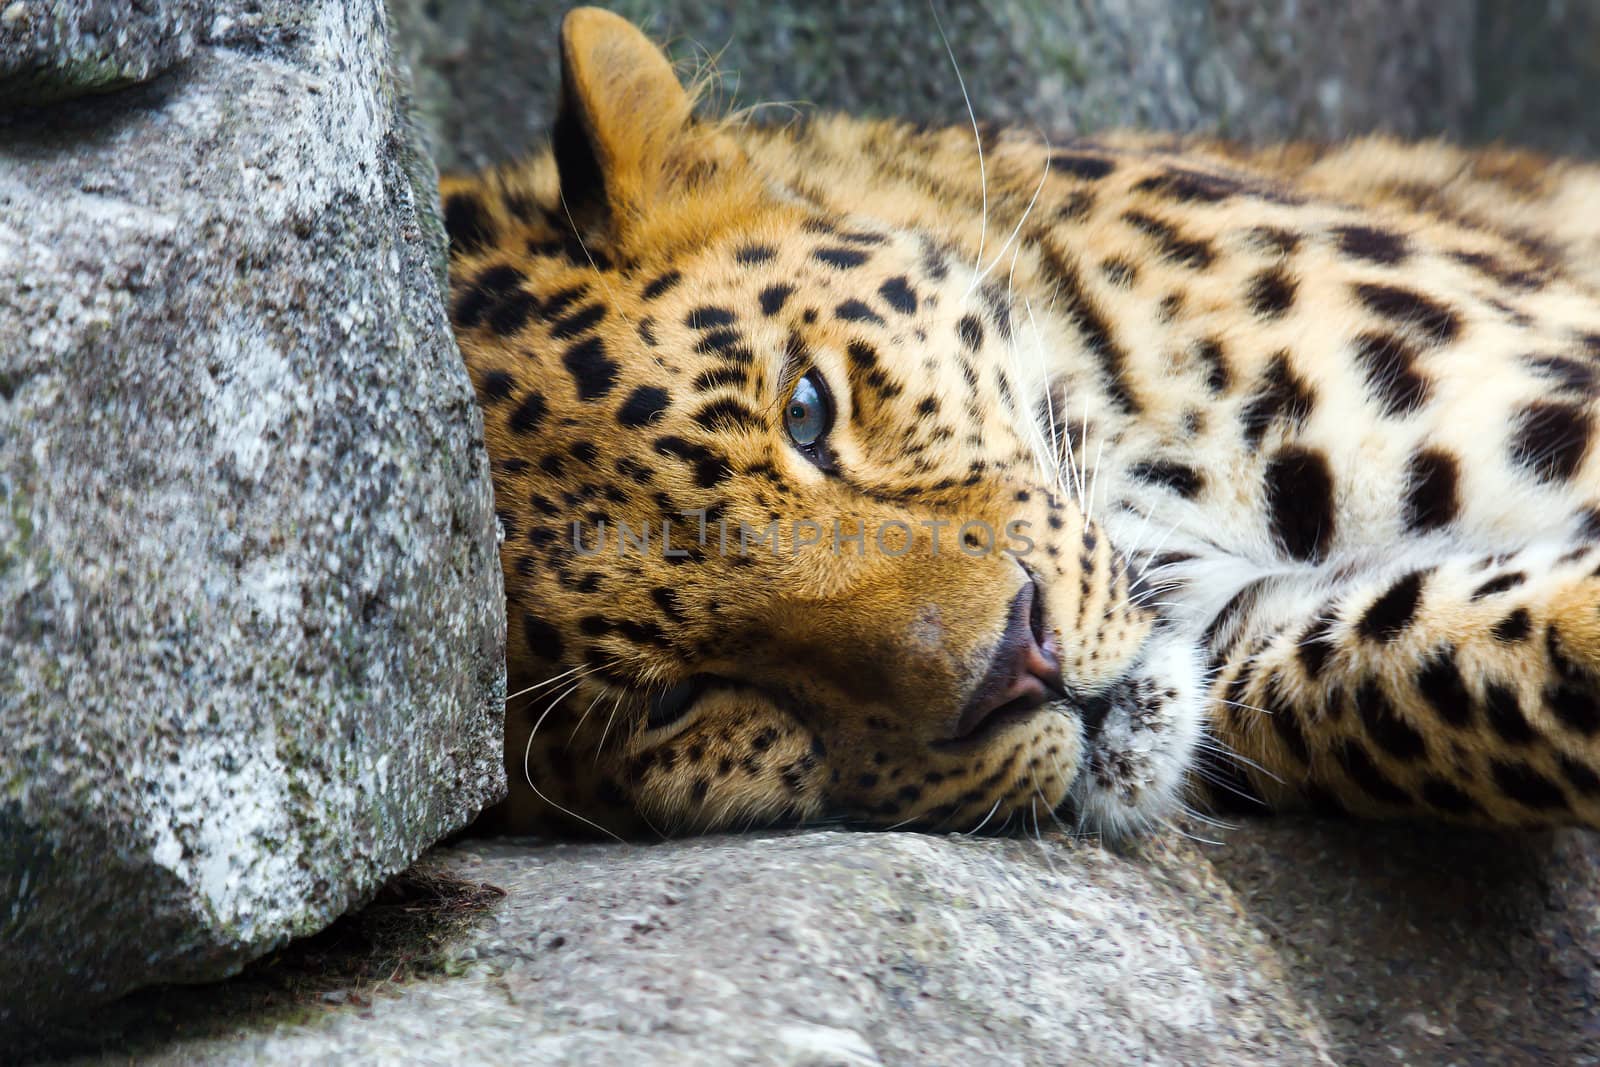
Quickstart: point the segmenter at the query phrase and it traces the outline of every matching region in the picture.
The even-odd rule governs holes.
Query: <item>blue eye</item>
[[[785,407],[785,426],[795,444],[809,455],[831,428],[833,419],[833,412],[830,398],[816,371],[812,370],[799,380]]]

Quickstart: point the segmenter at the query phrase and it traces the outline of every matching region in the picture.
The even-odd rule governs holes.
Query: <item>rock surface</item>
[[[0,1033],[66,1004],[81,1009],[150,981],[219,978],[272,946],[325,925],[502,792],[503,605],[489,483],[477,412],[439,299],[442,248],[433,171],[406,122],[405,84],[391,69],[379,0],[211,4],[188,61],[164,76],[118,93],[4,112],[0,127],[0,599]],[[169,26],[199,5],[140,5],[151,25]]]
[[[396,946],[381,954],[373,982],[312,986],[262,1009],[265,974],[213,988],[142,995],[79,1027],[56,1051],[84,1053],[83,1064],[524,1063],[812,1064],[1307,1063],[1600,1063],[1600,839],[1580,832],[1515,837],[1281,818],[1210,831],[1222,845],[1197,845],[1171,835],[1126,856],[1049,833],[1040,841],[829,832],[687,841],[651,847],[477,842],[434,852],[421,867],[503,887],[508,895],[444,950],[425,979],[385,985]]]
[[[1122,125],[1217,132],[1243,138],[1302,136],[1333,137],[1376,129],[1416,136],[1465,132],[1473,100],[1473,19],[1465,4],[1446,17],[1428,0],[1361,0],[1311,5],[1295,0],[1222,0],[1201,4],[1146,0],[1085,0],[1071,4],[1023,0],[1005,4],[939,3],[940,20],[978,118],[1032,124],[1057,137]],[[863,4],[852,0],[779,0],[759,6],[709,0],[614,0],[604,5],[646,27],[690,72],[709,63],[724,75],[713,94],[711,110],[760,104],[757,119],[782,122],[798,105],[951,124],[968,122],[961,86],[926,0]],[[472,169],[526,154],[541,144],[554,105],[558,73],[555,34],[566,0],[472,0],[442,4],[421,0],[391,0],[398,41],[416,73],[420,117],[441,170]]]
[[[192,55],[209,10],[216,5],[199,0],[170,0],[132,5],[124,0],[0,0],[0,106],[41,102],[106,91],[141,82]]]

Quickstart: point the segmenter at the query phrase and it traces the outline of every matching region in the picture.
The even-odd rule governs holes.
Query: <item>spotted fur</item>
[[[685,830],[831,818],[962,830],[1051,817],[1114,835],[1161,823],[1203,787],[1255,803],[1507,825],[1595,823],[1600,811],[1600,468],[1593,421],[1600,354],[1600,171],[1520,154],[1370,140],[1249,150],[1207,141],[1121,133],[1054,146],[1023,130],[934,129],[832,116],[765,130],[698,118],[660,52],[621,19],[585,8],[563,24],[563,100],[551,153],[444,187],[454,322],[482,406],[501,520],[509,623],[507,757],[515,792],[499,816],[516,829]],[[1056,699],[964,732],[960,722],[1026,587],[1062,661]],[[808,373],[831,395],[836,421],[823,442],[800,448],[784,425],[785,403]],[[1027,547],[969,544],[982,530],[1026,532]],[[636,540],[594,551],[601,523]],[[839,532],[806,546],[797,519]]]

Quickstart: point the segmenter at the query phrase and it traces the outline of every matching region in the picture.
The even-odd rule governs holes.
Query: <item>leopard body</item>
[[[1600,348],[1600,169],[1516,152],[1365,140],[1247,149],[1211,140],[1122,133],[1051,144],[1031,132],[820,117],[769,129],[698,117],[663,56],[622,19],[581,8],[563,26],[563,103],[550,153],[442,187],[451,241],[452,316],[481,405],[502,525],[508,616],[507,758],[514,795],[496,816],[510,828],[666,832],[825,819],[964,830],[1051,819],[1110,836],[1141,831],[1204,799],[1499,825],[1594,824],[1600,816],[1600,466],[1593,421]],[[1053,667],[1048,699],[990,706],[997,660],[1023,625]],[[811,443],[786,420],[805,381],[827,409],[827,432]]]

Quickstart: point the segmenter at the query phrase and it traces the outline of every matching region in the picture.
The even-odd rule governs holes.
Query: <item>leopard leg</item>
[[[1367,816],[1420,816],[1481,825],[1600,824],[1600,544],[1540,544],[1509,554],[1485,556],[1446,551],[1271,575],[1248,582],[1211,618],[1204,635],[1214,658],[1212,730],[1217,752],[1227,751],[1239,780],[1227,782],[1274,808],[1309,802]]]

